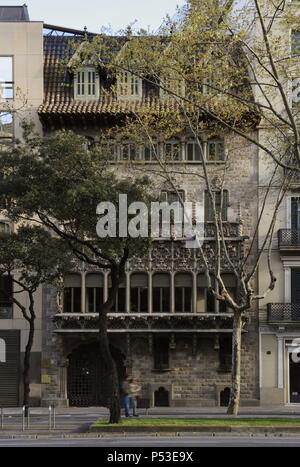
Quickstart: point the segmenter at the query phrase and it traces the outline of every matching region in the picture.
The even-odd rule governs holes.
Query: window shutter
[[[148,286],[148,276],[145,274],[133,274],[131,277],[131,287],[134,288],[134,287],[147,288]]]
[[[77,288],[77,287],[81,288],[81,275],[77,274],[67,274],[69,275],[65,276],[64,283],[64,287],[67,288]]]
[[[88,274],[86,278],[86,287],[91,288],[103,288],[104,286],[104,278],[102,274]]]
[[[177,274],[175,277],[175,287],[193,287],[193,279],[191,275],[192,274]]]
[[[122,282],[121,284],[120,282],[119,288],[126,288],[126,282]],[[108,287],[111,288],[112,286],[111,277],[109,277],[108,282]]]
[[[206,275],[203,273],[204,274],[199,274],[197,278],[197,287],[200,288],[206,288],[208,287],[208,283]],[[211,280],[212,287],[214,287],[215,283],[215,280],[213,276],[212,275]]]
[[[230,273],[227,273],[222,275],[222,279],[226,288],[236,288],[237,284],[236,276],[235,275]]]
[[[157,274],[153,276],[153,287],[158,288],[169,288],[170,286],[170,276],[167,274]]]

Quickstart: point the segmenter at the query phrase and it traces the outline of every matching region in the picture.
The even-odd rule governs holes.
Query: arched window
[[[193,279],[191,274],[177,274],[175,277],[175,312],[182,313],[188,313],[192,312],[193,302],[192,298],[193,294]]]
[[[104,301],[104,279],[103,274],[99,274],[93,273],[95,274],[88,274],[86,277],[86,309],[88,313],[98,313],[102,306]]]
[[[115,305],[113,311],[117,313],[126,313],[126,282],[122,282],[119,286],[119,287],[116,298]],[[110,290],[112,285],[111,283],[111,279],[109,276],[109,288]]]
[[[64,294],[63,309],[64,313],[81,313],[81,286],[82,288],[81,281],[81,274],[69,274],[65,276],[64,285]]]
[[[148,313],[148,276],[145,274],[134,274],[131,276],[130,299],[130,308],[131,312],[144,313]]]
[[[171,291],[170,284],[170,274],[155,274],[153,277],[152,298],[153,298],[153,313],[170,313],[170,289]]]

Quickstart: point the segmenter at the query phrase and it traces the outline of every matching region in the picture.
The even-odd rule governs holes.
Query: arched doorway
[[[99,356],[99,346],[97,342],[82,345],[73,351],[69,357],[68,378],[68,398],[71,407],[91,407],[104,406],[106,389],[105,384],[105,378]],[[126,369],[124,365],[125,356],[116,347],[111,347],[111,351],[114,359],[117,365],[120,384],[125,377],[126,373]]]

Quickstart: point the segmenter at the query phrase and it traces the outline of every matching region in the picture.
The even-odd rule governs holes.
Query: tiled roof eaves
[[[93,115],[106,114],[128,114],[138,112],[159,112],[157,113],[166,112],[174,112],[178,111],[178,106],[175,101],[169,100],[157,100],[145,101],[136,101],[116,100],[91,102],[85,101],[55,102],[47,102],[40,106],[38,112],[40,115],[45,114],[62,114],[66,115],[87,114]]]

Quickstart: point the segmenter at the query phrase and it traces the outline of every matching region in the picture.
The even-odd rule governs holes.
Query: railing
[[[223,323],[225,329],[232,330],[233,313],[191,313],[187,314],[171,313],[143,313],[137,314],[127,313],[125,314],[108,314],[108,328],[109,332],[152,332],[153,330],[169,332],[185,333],[194,332],[201,332],[205,329],[209,332],[216,332],[217,327]],[[55,328],[55,332],[98,332],[99,327],[98,314],[56,314],[53,319]]]
[[[300,248],[300,230],[290,229],[281,229],[278,234],[279,244],[279,248]]]
[[[282,322],[289,323],[300,322],[300,304],[295,304],[291,303],[287,304],[276,303],[272,304],[268,304],[268,319],[269,323],[275,323]]]
[[[51,405],[47,408],[43,409],[42,408],[34,409],[28,408],[27,414],[26,416],[26,412],[25,407],[12,409],[10,408],[0,408],[0,430],[13,431],[23,431],[34,429],[51,431],[57,429],[56,418],[56,407]]]

